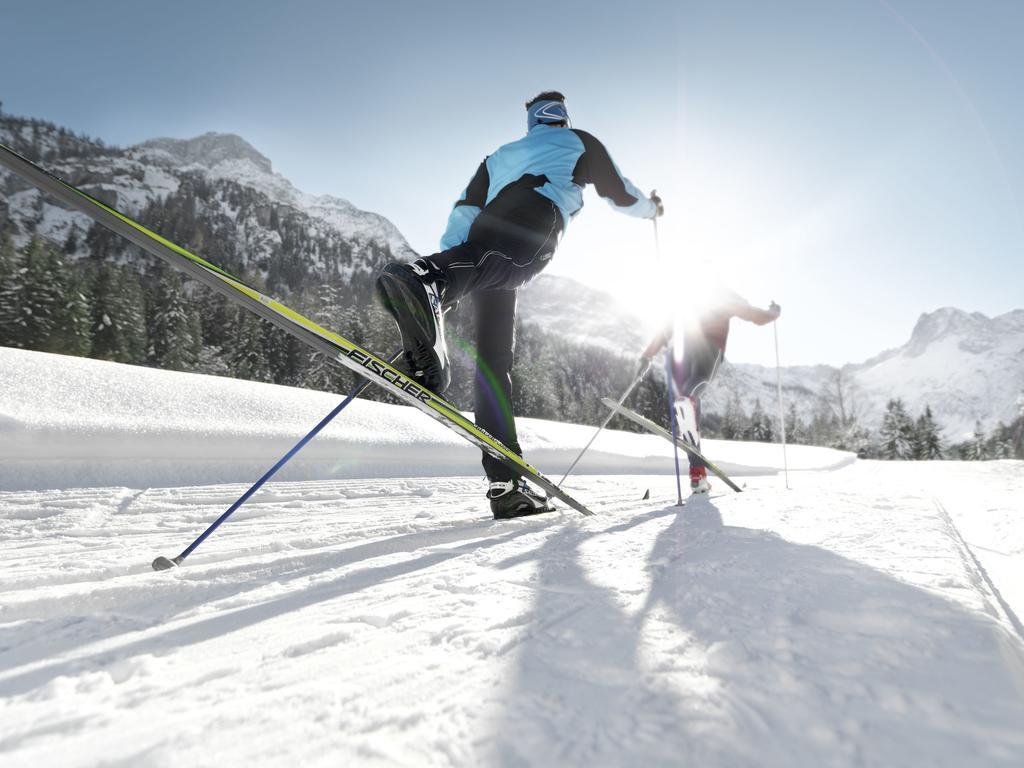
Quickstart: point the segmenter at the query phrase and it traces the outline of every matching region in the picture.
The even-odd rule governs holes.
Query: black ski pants
[[[467,242],[427,258],[446,275],[445,303],[454,303],[472,294],[475,307],[476,333],[476,362],[474,374],[475,423],[521,456],[514,418],[511,374],[514,358],[517,289],[535,277],[551,260],[563,228],[561,213],[554,203],[529,188],[508,188],[483,209],[470,228]],[[496,481],[515,479],[516,474],[485,453],[482,462],[489,480]]]

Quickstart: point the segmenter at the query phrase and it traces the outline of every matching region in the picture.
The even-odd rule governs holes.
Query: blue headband
[[[554,100],[546,100],[535,103],[527,109],[528,130],[539,124],[547,124],[561,122],[568,122],[569,118],[563,102]]]

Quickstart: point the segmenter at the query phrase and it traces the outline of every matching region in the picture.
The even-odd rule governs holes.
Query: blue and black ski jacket
[[[509,187],[526,185],[556,204],[565,224],[583,208],[582,191],[589,182],[618,211],[641,218],[652,218],[656,212],[655,205],[620,172],[602,143],[585,131],[540,124],[535,126],[522,138],[502,146],[483,161],[451,213],[441,243],[442,251],[466,242],[471,225],[483,208]]]

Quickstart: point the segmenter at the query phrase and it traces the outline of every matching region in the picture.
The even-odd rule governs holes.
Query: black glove
[[[656,209],[654,216],[652,218],[662,217],[664,213],[664,207],[661,199],[653,189],[649,200],[655,205]]]

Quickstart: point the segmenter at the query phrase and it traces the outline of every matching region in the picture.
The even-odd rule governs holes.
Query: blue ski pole
[[[354,400],[370,383],[369,379],[363,378],[352,390],[343,401],[328,414],[306,435],[281,458],[198,537],[176,557],[170,559],[163,556],[157,557],[152,564],[152,568],[158,571],[170,569],[180,564],[207,538],[273,476],[279,470]],[[401,351],[391,358],[391,362],[395,362],[401,355]]]

